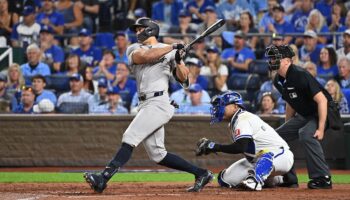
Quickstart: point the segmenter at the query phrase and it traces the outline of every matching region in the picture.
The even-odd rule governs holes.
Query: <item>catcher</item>
[[[238,92],[229,91],[221,95],[213,97],[211,104],[211,124],[225,120],[229,122],[229,134],[234,143],[228,144],[218,144],[208,139],[204,138],[200,139],[197,145],[196,156],[206,155],[211,153],[222,152],[232,154],[244,154],[245,158],[239,160],[220,172],[218,176],[218,182],[221,187],[242,187],[251,190],[261,190],[264,185],[271,187],[283,183],[282,175],[288,172],[291,168],[294,162],[294,158],[293,154],[289,149],[288,144],[276,133],[274,129],[262,120],[256,115],[249,112],[244,109],[242,97]]]

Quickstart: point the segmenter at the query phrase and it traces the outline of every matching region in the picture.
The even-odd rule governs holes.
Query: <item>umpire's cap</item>
[[[150,18],[144,17],[137,19],[135,23],[129,29],[135,32],[137,27],[142,27],[146,28],[145,30],[147,35],[149,36],[153,36],[158,37],[159,33],[159,28],[158,24],[153,21]]]

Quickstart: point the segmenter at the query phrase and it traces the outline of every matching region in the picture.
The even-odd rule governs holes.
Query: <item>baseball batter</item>
[[[213,175],[210,171],[194,166],[178,156],[174,154],[167,152],[164,145],[164,126],[172,117],[174,113],[174,107],[170,104],[168,92],[169,79],[172,74],[184,87],[188,85],[188,75],[189,71],[182,61],[184,45],[180,44],[169,45],[158,42],[159,26],[149,18],[139,18],[131,28],[137,35],[138,42],[128,47],[127,51],[130,67],[136,78],[140,104],[139,105],[137,114],[123,135],[121,147],[113,159],[107,165],[103,172],[95,174],[91,173],[85,173],[84,177],[94,191],[101,193],[106,188],[108,180],[130,159],[133,149],[142,142],[150,159],[161,165],[171,168],[191,173],[195,175],[196,180],[194,185],[187,190],[190,192],[198,192],[209,182],[213,179]]]
[[[286,173],[291,169],[294,162],[294,158],[293,154],[289,149],[288,144],[276,133],[274,129],[262,120],[256,115],[249,112],[244,109],[243,102],[240,94],[233,91],[229,91],[221,95],[213,97],[211,113],[212,117],[211,124],[225,120],[229,121],[229,133],[234,143],[226,145],[218,144],[203,137],[198,143],[197,156],[214,152],[221,152],[233,154],[243,153],[246,157],[241,159],[219,173],[218,182],[222,187],[237,187],[242,186],[250,190],[261,190],[264,184],[271,186],[282,183],[282,176],[276,177]]]

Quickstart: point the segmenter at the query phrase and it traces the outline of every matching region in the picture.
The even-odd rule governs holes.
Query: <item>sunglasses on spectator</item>
[[[29,91],[34,93],[33,88],[28,86],[22,86],[21,90],[22,88],[22,91]]]

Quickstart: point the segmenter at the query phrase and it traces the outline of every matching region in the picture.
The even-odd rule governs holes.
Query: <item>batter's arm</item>
[[[324,135],[325,125],[326,122],[328,101],[324,94],[320,91],[313,97],[313,100],[317,103],[318,107],[318,127],[314,135],[314,137],[318,139],[318,140],[322,140]]]
[[[285,121],[287,121],[293,117],[296,113],[294,109],[288,104],[290,103],[286,103],[286,112]]]
[[[184,62],[181,60],[180,64],[177,64],[176,70],[176,74],[177,80],[178,81],[181,83],[186,82],[184,81],[188,80],[189,69],[185,66]]]
[[[169,46],[162,47],[160,48],[156,48],[146,49],[140,48],[134,51],[132,55],[132,59],[134,64],[142,64],[153,63],[160,59],[162,57],[173,50],[173,46],[169,45]]]

